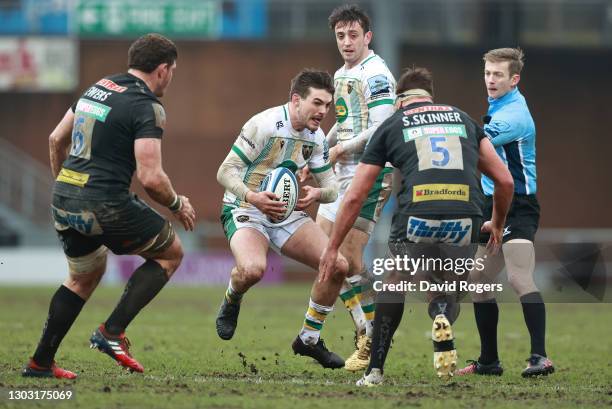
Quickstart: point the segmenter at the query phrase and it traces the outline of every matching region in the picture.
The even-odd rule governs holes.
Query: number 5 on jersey
[[[458,136],[443,136],[438,135],[434,136],[428,136],[415,139],[415,145],[419,161],[419,171],[435,168],[438,169],[458,169],[463,170],[463,161],[461,143]]]

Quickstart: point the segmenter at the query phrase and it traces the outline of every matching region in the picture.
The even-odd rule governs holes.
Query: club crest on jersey
[[[340,97],[336,102],[335,106],[337,122],[342,123],[347,119],[348,115],[348,108],[344,98]]]
[[[416,243],[443,243],[461,245],[466,245],[470,243],[472,228],[472,220],[468,218],[444,220],[434,220],[426,219],[410,216],[408,221],[407,232],[407,239]]]
[[[313,146],[311,145],[304,144],[302,147],[302,155],[305,161],[306,159],[306,161],[311,157],[313,150]]]
[[[352,93],[353,89],[353,81],[348,81],[347,86],[347,93],[350,94]]]

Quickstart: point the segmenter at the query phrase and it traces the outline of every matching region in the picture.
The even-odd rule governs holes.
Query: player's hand
[[[327,247],[324,251],[320,258],[319,271],[318,282],[322,283],[328,280],[335,272],[337,264],[338,254],[338,250]]]
[[[344,149],[340,143],[338,143],[330,149],[329,154],[329,160],[333,166],[344,153]]]
[[[503,225],[501,226],[492,223],[492,221],[486,221],[481,228],[481,232],[490,234],[489,240],[486,246],[487,250],[493,255],[497,254],[500,249],[502,244],[503,230]]]
[[[313,179],[313,176],[309,169],[309,167],[307,164],[305,167],[300,170],[298,176],[299,176],[299,180],[302,184],[310,179]]]
[[[179,198],[181,202],[181,207],[174,215],[182,224],[186,231],[193,231],[195,224],[195,220],[196,216],[195,211],[187,197],[179,194]]]
[[[274,219],[280,219],[284,216],[285,206],[273,192],[266,191],[258,192],[249,191],[245,197],[248,203],[252,204],[264,214]]]
[[[307,185],[301,188],[306,194],[305,196],[297,201],[295,209],[298,210],[303,210],[319,199],[321,195],[321,189],[312,187]]]

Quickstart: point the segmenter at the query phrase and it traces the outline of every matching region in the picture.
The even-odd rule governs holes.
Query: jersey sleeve
[[[362,163],[384,167],[387,162],[389,162],[388,156],[387,141],[388,129],[389,131],[388,123],[391,121],[387,121],[376,130],[369,142],[361,159]]]
[[[144,100],[136,103],[132,109],[132,119],[134,134],[134,139],[145,138],[161,138],[163,134],[166,124],[166,116],[164,108],[160,103],[150,100]]]
[[[383,71],[378,73],[374,72],[369,73],[365,72],[365,81],[362,82],[363,88],[363,93],[368,109],[370,109],[382,105],[389,105],[393,106],[395,102],[395,80]]]
[[[266,125],[264,118],[260,115],[257,115],[245,123],[245,124],[236,140],[232,146],[231,150],[239,156],[246,165],[250,165],[259,155],[264,147],[268,131]]]
[[[494,147],[499,147],[520,139],[524,136],[523,127],[521,121],[513,119],[505,116],[500,118],[492,118],[490,122],[484,125],[484,131],[486,135],[491,141]]]
[[[315,174],[324,172],[327,170],[331,169],[331,163],[329,160],[329,146],[327,140],[322,131],[318,132],[316,144],[313,150],[313,153],[310,158],[308,162],[309,167],[311,172]]]

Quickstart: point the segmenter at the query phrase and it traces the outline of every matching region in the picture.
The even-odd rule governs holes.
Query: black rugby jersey
[[[477,168],[480,142],[485,136],[483,131],[472,118],[462,111],[452,106],[428,103],[415,103],[398,110],[379,127],[372,137],[360,162],[384,167],[387,160],[402,173],[402,184],[398,196],[398,205],[394,222],[404,220],[397,215],[444,215],[483,216],[480,209],[483,200]]]
[[[132,177],[136,167],[134,148],[134,141],[139,138],[161,138],[166,121],[164,108],[158,99],[142,80],[128,73],[123,73],[103,78],[86,90],[83,94],[71,107],[75,115],[72,134],[72,144],[68,158],[64,162],[53,191],[65,196],[88,198],[99,198],[128,192]]]

